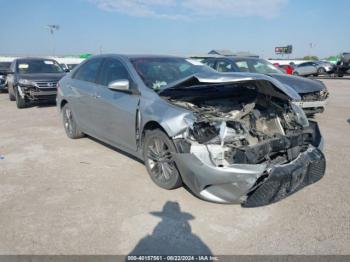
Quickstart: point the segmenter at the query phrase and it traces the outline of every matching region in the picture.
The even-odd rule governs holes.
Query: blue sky
[[[52,39],[55,44],[55,53],[61,55],[66,54],[99,53],[101,49],[103,53],[152,53],[185,55],[190,54],[205,53],[212,49],[229,49],[235,51],[251,51],[267,57],[274,57],[274,47],[292,44],[294,48],[293,56],[300,57],[311,53],[323,57],[346,51],[350,53],[350,0],[181,0],[0,0],[0,24],[3,31],[0,35],[0,54],[31,55],[48,55],[52,53]],[[46,28],[46,24],[59,24],[61,28],[52,38]],[[310,51],[310,42],[315,46]]]

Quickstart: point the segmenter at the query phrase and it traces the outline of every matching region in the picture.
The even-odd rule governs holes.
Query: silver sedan
[[[316,123],[307,119],[302,109],[289,101],[300,98],[297,93],[269,76],[240,73],[222,74],[189,59],[163,56],[144,56],[102,55],[90,58],[76,68],[59,82],[57,102],[58,109],[62,114],[64,127],[68,136],[74,139],[82,137],[87,134],[143,160],[151,179],[159,186],[166,189],[174,189],[184,184],[195,194],[202,199],[222,203],[239,203],[248,207],[264,205],[275,202],[322,178],[325,171],[325,158],[322,152],[322,138]]]

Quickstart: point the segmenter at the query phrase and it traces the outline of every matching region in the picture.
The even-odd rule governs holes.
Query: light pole
[[[315,46],[315,44],[313,43],[309,43],[309,48],[310,46],[309,53],[310,58],[312,55],[312,51]]]
[[[55,56],[55,49],[54,36],[54,32],[59,30],[60,28],[60,26],[58,25],[47,25],[47,29],[48,29],[51,36],[51,40],[52,44],[51,42],[52,48],[52,56]]]

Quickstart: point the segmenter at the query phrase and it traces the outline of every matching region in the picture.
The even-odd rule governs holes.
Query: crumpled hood
[[[325,89],[326,88],[324,84],[321,81],[309,79],[303,77],[287,75],[288,74],[270,74],[270,76],[282,83],[284,85],[289,87],[293,89],[298,93],[301,94],[320,91]]]
[[[59,81],[64,75],[65,77],[65,73],[38,73],[36,74],[18,74],[18,79],[25,79],[33,81],[55,81],[53,82]]]
[[[158,93],[162,95],[166,90],[184,88],[192,86],[207,86],[213,84],[220,84],[239,83],[254,82],[258,83],[262,90],[267,94],[289,100],[300,100],[301,98],[295,90],[288,86],[281,83],[272,77],[260,74],[246,73],[217,73],[214,71],[211,73],[201,73],[195,74],[175,82],[171,83],[163,88],[164,89]]]

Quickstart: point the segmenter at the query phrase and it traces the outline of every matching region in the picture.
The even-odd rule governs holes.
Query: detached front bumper
[[[261,206],[276,202],[296,192],[306,186],[315,183],[323,177],[325,173],[326,163],[325,158],[322,152],[315,148],[309,148],[306,152],[302,153],[299,157],[290,163],[283,165],[277,165],[266,171],[264,175],[267,178],[261,182],[255,189],[248,193],[248,198],[243,204],[244,207],[254,207]]]
[[[308,149],[292,161],[282,165],[277,164],[273,165],[264,164],[235,164],[225,167],[217,167],[200,160],[198,157],[191,153],[177,153],[173,155],[178,168],[182,176],[183,181],[190,189],[194,194],[203,199],[214,202],[222,203],[241,204],[246,207],[255,207],[270,204],[282,199],[290,195],[308,185],[316,182],[324,176],[326,163],[325,158],[322,152],[323,140],[320,134],[316,123],[310,122],[316,129],[315,136],[318,145],[310,145]]]

